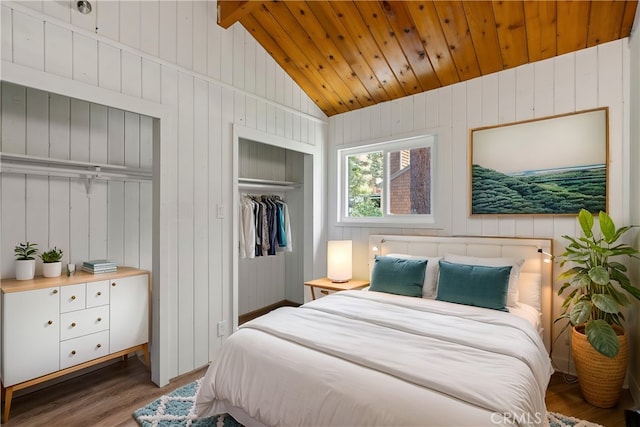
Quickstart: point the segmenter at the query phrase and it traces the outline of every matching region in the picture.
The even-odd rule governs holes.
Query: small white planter
[[[46,277],[57,277],[61,275],[61,270],[62,262],[58,261],[60,262],[44,263],[43,264],[43,276]]]
[[[31,260],[15,260],[16,278],[18,280],[30,280],[34,278],[35,274],[35,259]]]

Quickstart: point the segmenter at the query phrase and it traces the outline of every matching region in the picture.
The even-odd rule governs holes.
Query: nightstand
[[[355,280],[353,279],[343,283],[339,283],[333,282],[327,278],[321,278],[305,282],[304,285],[309,287],[311,291],[312,299],[316,300],[314,288],[320,289],[320,293],[327,294],[331,291],[335,291],[350,290],[360,289],[369,286],[370,282],[367,280]]]

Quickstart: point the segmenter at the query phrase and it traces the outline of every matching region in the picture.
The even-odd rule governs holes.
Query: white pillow
[[[388,254],[385,256],[403,259],[418,259],[422,260],[426,259],[427,263],[422,290],[422,298],[434,299],[436,296],[438,273],[439,275],[439,262],[443,257],[431,257],[419,256],[404,254]]]
[[[519,297],[519,302],[526,304],[535,308],[540,312],[541,310],[541,291],[542,279],[541,274],[535,273],[520,272],[518,281]]]
[[[495,267],[512,266],[509,279],[507,306],[516,306],[518,299],[518,278],[520,273],[520,269],[524,262],[524,259],[508,258],[491,258],[468,256],[453,254],[445,254],[444,260],[449,262],[461,264],[487,266]]]

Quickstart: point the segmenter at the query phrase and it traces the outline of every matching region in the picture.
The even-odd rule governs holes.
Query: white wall
[[[628,129],[629,55],[628,38],[573,53],[504,71],[402,99],[331,117],[329,123],[329,160],[328,187],[329,195],[336,187],[335,147],[339,145],[355,146],[373,139],[419,132],[440,131],[438,150],[446,150],[451,160],[449,164],[437,164],[448,172],[446,182],[436,184],[449,186],[451,195],[450,204],[446,206],[446,215],[451,221],[442,230],[372,227],[344,227],[335,224],[336,201],[330,197],[328,204],[328,239],[352,239],[354,247],[354,278],[368,278],[367,247],[369,234],[421,234],[507,236],[554,238],[554,252],[559,253],[564,247],[563,234],[578,235],[580,230],[574,217],[517,216],[495,217],[490,216],[468,217],[468,137],[470,128],[501,124],[604,106],[609,106],[609,212],[619,224],[629,223],[629,178],[630,174]],[[553,357],[560,369],[566,370],[568,365],[568,344],[562,337],[554,348]],[[559,313],[561,298],[554,299],[554,316]],[[554,278],[560,270],[554,266]]]
[[[176,124],[176,140],[162,140],[162,211],[164,228],[154,238],[167,242],[159,249],[163,254],[162,288],[168,289],[163,298],[162,323],[167,328],[153,345],[167,348],[162,361],[161,382],[204,365],[215,356],[224,338],[216,336],[217,322],[224,321],[231,325],[232,241],[232,125],[236,124],[306,144],[323,146],[326,138],[326,117],[238,23],[226,31],[216,25],[216,3],[212,1],[99,1],[93,1],[94,12],[82,16],[74,8],[75,1],[53,1],[1,2],[2,63],[14,63],[47,76],[61,76],[60,87],[71,81],[101,88],[120,100],[139,99],[162,105]]]
[[[0,180],[2,191],[2,240],[0,264],[2,278],[15,277],[13,244],[28,241],[37,243],[40,253],[55,246],[63,250],[63,266],[68,262],[79,264],[86,260],[110,258],[118,264],[145,269],[151,269],[151,182],[131,182],[95,180],[87,194],[86,180],[28,175],[2,174]],[[152,164],[152,118],[33,89],[3,82],[0,107],[1,125],[0,152],[150,169]],[[41,274],[41,263],[38,257],[36,273]]]

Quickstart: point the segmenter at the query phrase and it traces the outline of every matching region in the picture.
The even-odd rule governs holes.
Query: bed
[[[220,355],[208,368],[196,400],[196,411],[201,418],[227,412],[244,425],[340,426],[355,425],[415,426],[546,425],[545,393],[552,370],[548,356],[551,268],[544,260],[544,253],[551,253],[551,241],[546,239],[512,239],[465,237],[386,236],[374,235],[369,239],[371,287],[364,291],[343,291],[305,304],[299,308],[284,307],[243,325],[226,342]],[[498,298],[488,297],[497,288]],[[470,293],[481,291],[467,302]]]

